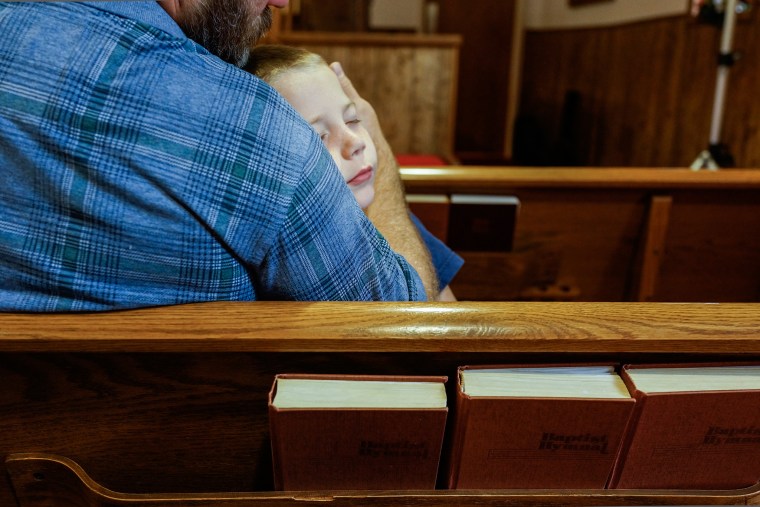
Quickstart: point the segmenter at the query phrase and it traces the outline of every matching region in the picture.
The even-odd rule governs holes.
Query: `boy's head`
[[[308,121],[319,135],[338,167],[346,182],[362,208],[366,208],[374,197],[374,177],[377,166],[377,155],[375,146],[368,132],[361,124],[355,105],[345,94],[335,74],[320,56],[302,49],[285,46],[263,45],[254,48],[246,69],[271,85]]]

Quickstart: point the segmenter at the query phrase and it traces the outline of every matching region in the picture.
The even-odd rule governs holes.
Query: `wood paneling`
[[[717,27],[698,23],[689,15],[602,28],[549,31],[527,31],[522,49],[522,72],[515,71],[514,25],[518,0],[440,0],[440,32],[462,35],[455,148],[464,162],[489,164],[657,167],[687,167],[708,144],[720,33]],[[738,167],[760,167],[760,102],[757,98],[757,84],[760,80],[760,9],[756,8],[738,18],[734,47],[742,56],[730,71],[722,140],[727,143]],[[514,146],[509,138],[513,105],[508,95],[520,88]],[[349,9],[341,8],[336,10],[342,17]]]
[[[505,136],[510,127],[509,95],[513,77],[510,73],[513,62],[513,43],[517,0],[439,0],[440,11],[439,32],[460,34],[463,38],[457,107],[456,150],[462,160],[495,160],[503,163],[505,155],[511,151],[511,146],[505,144]]]
[[[689,166],[708,143],[720,32],[716,27],[697,23],[689,15],[612,27],[561,31],[528,31],[526,36],[520,109],[519,144],[514,147],[516,162],[540,165],[624,166]],[[755,11],[738,21],[734,45],[743,55],[730,72],[722,141],[727,143],[739,167],[760,167],[760,101],[757,97],[757,84],[760,79],[760,16]]]
[[[292,30],[339,32],[359,32],[367,30],[369,5],[369,0],[330,0],[326,2],[322,0],[300,0],[300,11],[298,16],[294,16],[292,20]]]
[[[461,38],[455,35],[349,34],[305,33],[294,32],[281,35],[280,42],[306,48],[323,56],[328,62],[340,61],[359,93],[373,104],[383,127],[383,131],[396,154],[434,154],[453,161],[453,143],[459,50]]]
[[[505,253],[480,253],[460,252],[466,263],[450,285],[459,299],[470,300],[686,301],[760,302],[760,196],[760,170],[693,171],[686,169],[622,168],[551,168],[467,167],[401,169],[408,193],[475,193],[517,196],[521,201],[513,251]]]

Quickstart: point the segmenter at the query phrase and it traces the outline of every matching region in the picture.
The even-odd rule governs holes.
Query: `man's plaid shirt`
[[[412,300],[425,298],[419,277],[403,258],[395,254],[365,217],[313,130],[269,86],[215,57],[187,38],[156,2],[30,3],[4,2],[0,4],[0,300],[0,311],[85,311],[216,300],[292,299],[301,300]]]

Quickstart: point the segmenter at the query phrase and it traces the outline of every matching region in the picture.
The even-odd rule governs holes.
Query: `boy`
[[[262,45],[254,48],[246,69],[274,87],[314,129],[320,136],[361,208],[365,209],[371,204],[374,197],[374,179],[378,158],[374,142],[358,116],[356,104],[351,101],[343,90],[335,73],[319,55],[299,48],[275,45]],[[448,284],[461,267],[463,260],[425,229],[418,219],[412,215],[411,217],[430,252],[442,289],[439,295],[439,301],[456,301]]]

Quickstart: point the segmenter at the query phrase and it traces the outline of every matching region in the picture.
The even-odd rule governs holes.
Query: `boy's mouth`
[[[354,185],[354,186],[362,184],[371,179],[373,174],[373,170],[371,165],[368,165],[360,170],[356,175],[346,182],[349,185]]]

